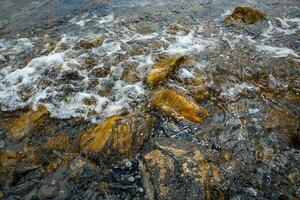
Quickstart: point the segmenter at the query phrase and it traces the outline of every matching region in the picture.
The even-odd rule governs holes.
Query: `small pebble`
[[[142,177],[140,175],[136,175],[135,177],[136,179],[140,179]]]
[[[130,182],[134,182],[135,180],[135,178],[131,176],[131,177],[128,178],[129,183]]]
[[[0,149],[4,148],[4,141],[2,140],[0,140]]]
[[[132,167],[132,163],[129,161],[128,160],[125,164],[125,165],[127,168],[131,168]]]
[[[140,187],[136,189],[138,190],[137,191],[141,193],[145,192],[144,191],[144,189]]]

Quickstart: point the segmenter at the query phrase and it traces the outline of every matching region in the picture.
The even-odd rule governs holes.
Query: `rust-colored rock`
[[[150,102],[153,107],[163,112],[166,116],[170,117],[183,118],[189,121],[197,123],[202,123],[204,120],[208,115],[208,114],[207,110],[197,105],[195,102],[180,94],[175,90],[167,88],[162,88],[156,91],[155,91],[151,98]]]
[[[21,139],[26,136],[33,132],[36,129],[42,125],[49,115],[49,112],[45,106],[41,105],[40,105],[37,110],[38,111],[29,111],[21,116],[12,120],[12,121],[4,126],[6,127],[8,134],[8,136],[15,140]]]
[[[110,159],[113,157],[129,156],[133,153],[142,148],[144,143],[148,140],[152,133],[153,119],[150,115],[146,114],[139,113],[125,116],[114,116],[110,118],[101,124],[95,127],[90,128],[86,133],[82,136],[80,145],[83,152],[89,155],[95,156],[95,158],[100,160],[109,157]]]
[[[232,14],[228,16],[225,20],[225,23],[231,23],[233,19],[234,20],[238,20],[241,21],[246,24],[253,24],[265,18],[265,14],[258,10],[250,7],[236,7]]]
[[[171,56],[165,57],[159,60],[153,65],[151,70],[148,75],[146,79],[146,81],[150,86],[154,87],[158,85],[159,83],[163,81],[181,65],[184,61],[185,60],[183,56],[179,55],[173,55],[175,56]]]

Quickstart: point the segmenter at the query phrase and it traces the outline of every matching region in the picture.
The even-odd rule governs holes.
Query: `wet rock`
[[[134,83],[139,81],[139,74],[136,68],[138,64],[137,63],[129,62],[127,63],[123,66],[124,68],[122,79],[123,80],[129,83]]]
[[[204,156],[195,144],[182,140],[166,138],[157,138],[150,141],[146,147],[143,154],[147,168],[148,168],[153,185],[158,199],[209,199],[222,198],[223,192],[219,189],[217,189],[217,197],[216,194],[215,189],[219,187],[221,173],[221,169],[213,163],[206,160]]]
[[[41,199],[47,199],[54,198],[57,194],[57,190],[55,186],[52,186],[44,185],[39,189],[38,194],[38,198]]]
[[[159,60],[153,65],[151,70],[148,75],[146,79],[146,81],[150,86],[154,87],[158,85],[159,83],[163,81],[180,66],[184,61],[185,60],[183,56],[179,55],[173,55],[175,56],[171,56],[165,57]]]
[[[123,116],[114,116],[105,121],[101,124],[95,127],[90,128],[86,133],[82,136],[80,145],[82,150],[87,154],[97,159],[101,160],[107,158],[112,162],[112,157],[130,156],[134,152],[142,148],[144,144],[149,138],[151,136],[153,123],[153,119],[150,115],[146,114],[138,113],[140,114],[135,114]]]
[[[232,14],[230,15],[225,19],[225,23],[229,24],[233,21],[231,20],[236,20],[241,21],[246,24],[253,24],[263,19],[265,19],[265,14],[258,10],[250,7],[236,7]]]
[[[44,146],[45,149],[57,150],[64,151],[68,148],[70,142],[70,138],[67,134],[61,133],[63,134],[60,134],[55,137],[49,138],[47,142]]]
[[[8,133],[8,137],[9,137],[16,140],[22,139],[23,137],[27,136],[33,132],[36,129],[41,126],[42,126],[45,121],[49,116],[49,112],[45,106],[41,105],[40,105],[37,110],[38,111],[29,111],[21,116],[12,120],[11,122],[5,125],[6,128]]]
[[[13,180],[13,176],[15,165],[16,167],[17,160],[17,156],[14,152],[10,152],[6,151],[7,152],[0,152],[0,186],[5,187],[5,186],[10,185]]]
[[[277,110],[275,109],[271,109],[266,116],[264,122],[265,127],[268,129],[274,130],[278,130],[285,135],[292,144],[299,146],[300,144],[300,136],[299,123],[300,119],[288,110],[286,109],[281,109]]]
[[[151,180],[150,174],[147,169],[147,168],[143,163],[141,166],[142,179],[141,180],[142,185],[149,200],[155,200],[155,190],[153,184]]]
[[[78,45],[82,48],[86,49],[90,49],[95,48],[103,44],[103,43],[105,39],[105,37],[104,36],[100,36],[95,38],[89,39],[83,39],[78,42]]]
[[[160,110],[163,114],[169,117],[183,118],[189,121],[197,123],[202,123],[204,120],[208,115],[208,113],[206,109],[197,105],[194,101],[182,95],[175,90],[167,88],[162,88],[156,91],[155,91],[150,100],[151,105],[156,109]]]

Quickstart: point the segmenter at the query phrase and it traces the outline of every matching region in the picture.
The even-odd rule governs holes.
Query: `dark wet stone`
[[[152,139],[147,145],[143,153],[144,160],[148,170],[158,199],[194,199],[217,198],[222,198],[224,194],[219,188],[221,169],[211,162],[207,161],[197,146],[191,143],[181,140],[166,138],[158,138],[156,139]],[[149,189],[149,186],[145,187]]]

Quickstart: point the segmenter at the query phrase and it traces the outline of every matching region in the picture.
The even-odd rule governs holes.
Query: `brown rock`
[[[95,127],[90,128],[86,133],[82,136],[80,145],[83,152],[89,155],[95,156],[95,158],[101,160],[107,157],[112,161],[112,157],[131,156],[130,155],[143,147],[144,143],[148,140],[152,133],[153,119],[150,115],[146,114],[139,113],[125,116],[114,116],[110,118],[101,124]]]
[[[29,111],[20,117],[14,119],[9,123],[4,126],[6,127],[8,134],[8,136],[14,139],[18,140],[23,138],[23,137],[27,136],[31,133],[36,129],[42,125],[49,116],[49,112],[45,106],[41,105],[40,105],[37,110],[38,111]]]
[[[163,81],[180,66],[184,61],[185,60],[183,56],[179,55],[175,55],[173,56],[169,56],[161,59],[153,65],[151,70],[148,75],[146,79],[146,81],[150,86],[154,87],[158,85],[159,83]]]
[[[151,178],[158,200],[167,199],[223,199],[223,194],[220,189],[216,190],[219,186],[220,181],[221,169],[213,163],[206,160],[204,156],[201,152],[198,147],[191,143],[182,140],[166,138],[154,138],[156,139],[151,139],[144,150],[143,156]],[[218,194],[218,197],[213,195]]]
[[[277,110],[275,109],[271,109],[266,116],[264,122],[265,126],[267,129],[271,129],[278,130],[287,137],[289,141],[295,145],[300,145],[300,137],[299,124],[300,120],[298,116],[296,116],[288,110],[286,109],[281,109]]]
[[[162,88],[156,91],[155,91],[150,100],[151,105],[156,109],[160,110],[164,114],[169,117],[183,118],[189,121],[197,123],[202,123],[204,120],[208,115],[208,114],[207,110],[197,105],[195,102],[180,94],[176,91],[172,89],[164,88]]]
[[[253,24],[265,18],[265,14],[258,10],[250,7],[236,7],[232,14],[228,16],[225,20],[225,23],[231,23],[233,19],[234,20],[238,20],[241,21],[246,24]]]

